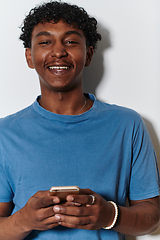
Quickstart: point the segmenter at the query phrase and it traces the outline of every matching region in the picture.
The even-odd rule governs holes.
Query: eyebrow
[[[65,36],[66,35],[73,35],[71,34],[77,35],[81,37],[83,36],[78,32],[74,30],[73,30],[66,32]]]
[[[48,32],[46,31],[43,31],[39,32],[36,36],[36,37],[43,36],[50,36],[52,35]]]
[[[43,36],[49,36],[53,35],[49,32],[45,31],[43,31],[39,32],[36,36],[36,37]],[[82,36],[79,32],[72,30],[65,33],[65,35],[69,36],[67,35],[73,35],[71,34],[76,35],[77,35],[82,38]]]

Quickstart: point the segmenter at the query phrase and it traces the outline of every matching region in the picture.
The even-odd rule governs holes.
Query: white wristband
[[[117,221],[118,217],[118,206],[116,205],[117,204],[111,201],[107,202],[110,203],[114,206],[115,210],[115,214],[112,224],[110,226],[104,227],[103,228],[108,230],[113,228],[115,225]]]

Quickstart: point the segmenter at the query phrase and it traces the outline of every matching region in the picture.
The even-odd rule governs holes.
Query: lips
[[[52,70],[65,70],[71,68],[68,66],[49,66],[48,68]]]
[[[51,63],[53,64],[48,64],[46,67],[49,71],[51,74],[58,75],[62,75],[68,73],[68,72],[71,68],[72,67],[71,65],[67,65],[65,64],[64,66],[64,63],[60,64],[59,63],[57,64],[53,63],[55,64]]]

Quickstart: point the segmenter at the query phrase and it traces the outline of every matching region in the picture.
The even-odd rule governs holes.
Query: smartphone
[[[79,193],[79,187],[77,186],[60,186],[56,187],[51,187],[50,190],[50,195],[52,196],[56,196],[60,198],[61,202],[62,202],[66,201],[66,197],[69,195],[78,195]]]

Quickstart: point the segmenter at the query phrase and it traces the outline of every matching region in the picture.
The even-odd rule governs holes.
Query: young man
[[[62,239],[90,239],[94,240],[101,239],[125,239],[125,234],[132,235],[141,235],[150,233],[158,227],[159,219],[159,178],[154,151],[146,128],[140,116],[132,110],[99,102],[93,95],[83,93],[82,77],[84,67],[90,64],[97,42],[101,38],[96,29],[97,22],[94,18],[90,18],[83,9],[66,3],[50,2],[39,6],[30,11],[29,15],[25,18],[20,39],[24,42],[28,66],[35,69],[39,77],[41,89],[41,94],[33,104],[26,109],[0,120],[0,130],[1,134],[0,143],[0,239],[7,240],[35,239],[39,240]],[[80,189],[80,195],[68,195],[64,204],[57,196],[50,196],[49,191],[51,186],[78,185]],[[125,207],[126,197],[129,199],[130,207]]]

